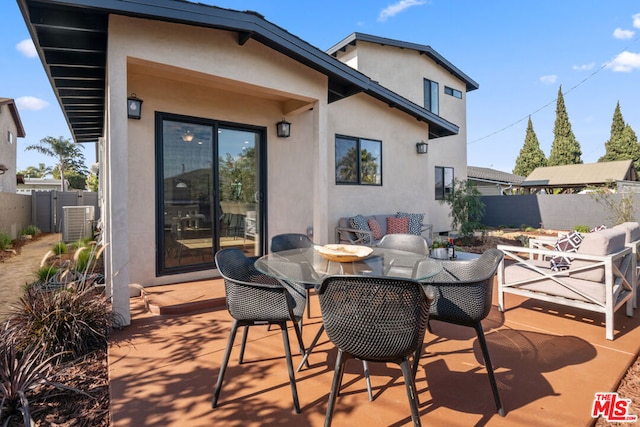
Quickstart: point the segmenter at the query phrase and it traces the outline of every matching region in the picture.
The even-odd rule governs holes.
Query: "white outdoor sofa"
[[[605,314],[606,339],[614,340],[614,313],[625,305],[627,317],[633,315],[638,281],[636,263],[637,249],[640,242],[640,228],[637,223],[626,223],[616,227],[586,234],[579,246],[577,252],[562,252],[541,248],[531,248],[499,245],[505,256],[498,269],[498,302],[500,311],[504,311],[504,297],[508,293]],[[568,270],[552,271],[549,259],[557,256],[569,257],[573,259]]]

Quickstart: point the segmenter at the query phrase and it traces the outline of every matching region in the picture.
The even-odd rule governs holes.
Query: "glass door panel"
[[[214,213],[212,209],[214,195],[212,162],[213,154],[213,130],[212,126],[163,120],[162,164],[163,184],[163,217],[164,245],[162,269],[169,269],[213,262],[213,228]]]
[[[259,197],[260,192],[259,183],[259,144],[261,136],[259,132],[250,130],[222,127],[218,127],[218,178],[219,210],[221,214],[219,228],[218,244],[220,248],[231,247],[241,247],[250,255],[260,255],[260,216]]]

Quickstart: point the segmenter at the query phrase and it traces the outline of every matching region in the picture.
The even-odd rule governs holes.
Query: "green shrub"
[[[30,225],[21,230],[19,234],[22,236],[24,236],[28,235],[34,237],[40,234],[41,234],[41,230],[39,228],[34,225]]]
[[[519,235],[518,237],[517,235],[517,240],[520,242],[523,247],[529,247],[529,243],[530,237],[526,235]]]
[[[9,248],[11,246],[12,240],[10,235],[6,233],[2,232],[0,232],[0,250],[5,250]]]
[[[76,250],[80,248],[84,248],[89,247],[92,240],[91,238],[84,238],[71,243],[69,246],[74,250]]]
[[[43,266],[34,272],[36,279],[41,283],[45,283],[55,276],[59,269],[58,267],[54,266]]]
[[[63,242],[57,242],[53,247],[53,252],[57,255],[66,254],[67,252],[67,245]]]
[[[525,228],[525,232],[534,232],[537,230],[533,227],[530,226]]]
[[[577,225],[575,226],[574,226],[573,230],[578,232],[581,233],[589,233],[591,229],[589,226],[583,225]]]

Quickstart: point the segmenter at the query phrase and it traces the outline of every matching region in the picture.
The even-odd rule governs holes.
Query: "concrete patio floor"
[[[268,425],[291,426],[322,426],[337,352],[324,334],[309,359],[311,366],[295,374],[302,413],[295,415],[286,370],[281,333],[278,328],[254,327],[250,329],[244,364],[238,366],[239,335],[228,366],[218,408],[211,409],[211,400],[232,320],[224,306],[224,289],[221,279],[147,289],[149,306],[159,315],[150,313],[142,298],[131,298],[132,324],[111,336],[109,350],[109,366],[112,426],[251,426]],[[628,319],[621,309],[615,316],[615,341],[606,341],[603,315],[506,295],[507,312],[501,314],[495,306],[483,324],[506,415],[498,417],[474,329],[432,321],[432,331],[425,339],[425,349],[416,378],[422,425],[443,426],[587,426],[592,424],[591,409],[596,392],[613,391],[640,350],[640,314]],[[394,365],[370,364],[374,401],[368,400],[361,362],[349,361],[346,366],[342,391],[337,401],[332,425],[400,426],[412,424],[401,371]],[[312,296],[312,319],[304,319],[303,337],[307,346],[322,323],[316,297]],[[294,367],[301,360],[290,328]]]

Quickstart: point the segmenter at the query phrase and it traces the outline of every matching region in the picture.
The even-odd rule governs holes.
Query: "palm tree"
[[[52,167],[44,165],[46,163],[39,163],[37,168],[33,166],[28,166],[25,170],[18,172],[26,177],[33,178],[43,178],[48,175],[52,173]]]
[[[24,150],[34,150],[40,153],[57,159],[58,163],[55,166],[60,172],[62,191],[66,191],[65,184],[65,170],[70,170],[86,175],[85,158],[80,146],[61,136],[60,138],[48,137],[41,139],[38,145],[29,145]]]

